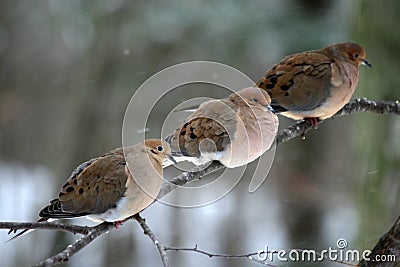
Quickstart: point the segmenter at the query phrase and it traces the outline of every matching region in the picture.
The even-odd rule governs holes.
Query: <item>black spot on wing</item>
[[[293,79],[290,79],[287,84],[282,85],[280,88],[281,90],[286,91],[290,89],[290,88],[294,83]]]
[[[73,192],[74,191],[74,187],[71,186],[67,188],[66,191],[68,193]]]
[[[277,83],[278,79],[278,77],[276,76],[274,76],[269,79],[272,84],[275,85]]]
[[[287,85],[285,84],[281,86],[280,89],[284,91],[287,91],[290,87]]]
[[[278,77],[282,76],[284,74],[271,74],[267,76],[266,75],[265,80],[270,80],[268,81],[270,82],[263,87],[267,90],[273,89],[277,83],[278,81]],[[263,82],[262,81],[259,85],[261,86],[265,84]]]
[[[265,87],[265,89],[270,90],[268,89],[273,89],[275,86],[275,84],[267,84]]]

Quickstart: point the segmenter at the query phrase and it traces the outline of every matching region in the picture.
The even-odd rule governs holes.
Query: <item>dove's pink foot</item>
[[[310,121],[310,122],[314,129],[318,129],[319,121],[320,121],[319,118],[315,117],[306,117],[308,118],[304,118],[304,120]]]
[[[123,221],[115,221],[114,224],[115,227],[118,231],[119,227],[123,224]]]

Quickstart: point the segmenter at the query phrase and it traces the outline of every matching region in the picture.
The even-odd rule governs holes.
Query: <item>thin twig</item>
[[[198,248],[197,243],[194,248],[176,247],[165,247],[165,251],[175,251],[177,252],[182,251],[186,251],[195,252],[201,254],[203,254],[211,258],[214,257],[227,258],[225,259],[232,258],[247,258],[255,256],[259,253],[258,252],[254,252],[245,254],[224,254],[212,253],[202,250]]]
[[[148,236],[153,242],[157,248],[159,252],[162,262],[164,267],[168,267],[169,265],[168,259],[166,253],[165,246],[162,245],[153,233],[149,227],[146,223],[144,218],[139,215],[141,214],[137,214],[132,217],[139,223],[139,224],[142,228],[144,232],[144,234]]]
[[[205,255],[211,258],[215,257],[220,258],[230,259],[235,258],[247,258],[257,263],[270,267],[278,267],[273,265],[269,264],[264,261],[260,260],[253,256],[259,255],[258,254],[258,252],[254,252],[245,254],[224,254],[212,253],[202,250],[198,248],[197,243],[194,248],[174,247],[165,247],[164,250],[167,251],[174,251],[178,252],[183,251],[190,252],[194,252]]]
[[[211,258],[215,257],[228,259],[235,258],[248,258],[260,264],[272,267],[277,267],[274,265],[272,265],[266,262],[269,259],[273,260],[273,256],[269,257],[266,256],[265,259],[261,259],[259,256],[270,253],[275,253],[272,251],[262,251],[254,252],[243,254],[225,254],[213,253],[209,252],[199,249],[196,244],[194,248],[176,247],[164,247],[165,251],[174,251],[179,252],[184,251],[189,252],[193,252],[205,255]],[[356,265],[343,261],[330,259],[330,258],[326,256],[319,253],[315,252],[315,256],[321,257],[321,262],[323,258],[329,261],[339,263],[344,265],[351,266],[355,267]],[[287,251],[285,252],[294,251],[300,252],[307,251],[311,251],[308,249],[285,249],[279,251]]]

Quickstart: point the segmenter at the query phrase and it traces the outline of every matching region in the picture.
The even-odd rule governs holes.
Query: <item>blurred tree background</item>
[[[37,219],[37,212],[55,196],[64,181],[78,164],[121,145],[121,131],[124,112],[134,91],[153,74],[171,65],[194,60],[209,60],[227,64],[244,72],[256,81],[274,62],[291,53],[320,48],[328,44],[348,40],[358,42],[365,47],[372,69],[362,68],[356,96],[380,100],[395,100],[400,98],[397,79],[400,69],[400,54],[399,1],[332,0],[176,1],[81,0],[15,1],[0,1],[0,220],[32,221]],[[326,249],[330,246],[336,249],[336,240],[344,237],[348,242],[348,249],[371,249],[382,234],[391,227],[400,210],[400,118],[392,116],[381,116],[363,113],[339,118],[323,124],[319,129],[308,134],[306,140],[297,139],[278,146],[273,168],[263,186],[253,194],[247,193],[248,181],[243,181],[223,199],[203,207],[192,209],[176,208],[157,203],[142,213],[154,232],[165,245],[193,247],[197,243],[201,249],[221,253],[243,253],[260,250],[266,245],[271,249],[303,248]],[[67,266],[162,266],[157,251],[135,222],[128,222],[118,230],[103,236],[71,259]],[[13,242],[0,245],[0,266],[30,266],[60,250],[77,238],[69,234],[46,231],[36,231]],[[230,260],[209,258],[198,254],[168,252],[172,266],[256,266],[247,259]],[[293,263],[289,266],[340,266],[336,263]],[[150,132],[160,126],[160,121],[150,121]],[[281,117],[281,128],[295,123]],[[0,240],[7,240],[6,231],[0,231]],[[191,96],[191,91],[182,93],[182,100]],[[86,219],[72,222],[87,224]]]

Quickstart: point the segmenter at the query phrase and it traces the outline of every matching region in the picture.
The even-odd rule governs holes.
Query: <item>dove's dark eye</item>
[[[157,146],[157,150],[161,152],[165,149],[162,148],[164,147],[160,145],[161,146]]]
[[[253,101],[257,103],[258,101],[258,99],[257,98],[253,98]]]
[[[360,54],[359,53],[355,53],[353,56],[355,57],[353,58],[359,58],[360,56]]]

